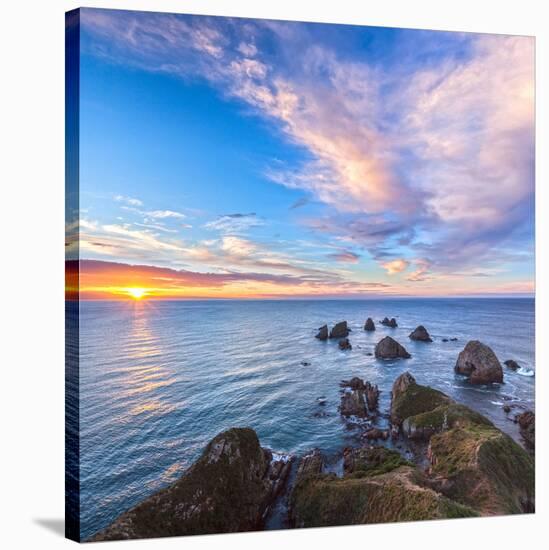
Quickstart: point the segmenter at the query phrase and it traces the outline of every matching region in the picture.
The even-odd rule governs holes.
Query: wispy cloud
[[[366,251],[391,275],[410,270],[405,279],[414,284],[430,283],[435,275],[444,275],[482,263],[489,268],[501,258],[520,263],[505,253],[510,248],[524,248],[532,239],[534,183],[534,40],[526,37],[433,33],[429,42],[421,32],[401,62],[386,66],[382,63],[344,55],[346,50],[310,37],[307,25],[278,22],[260,22],[155,14],[88,11],[83,19],[86,30],[101,40],[90,41],[91,52],[112,62],[129,63],[149,71],[170,73],[188,81],[199,77],[219,89],[228,98],[240,101],[248,111],[272,121],[287,141],[306,151],[309,160],[299,165],[266,167],[265,174],[276,183],[306,194],[290,207],[295,210],[311,199],[329,208],[329,215],[303,221],[308,227]],[[207,223],[206,228],[239,237],[262,221],[254,214],[227,214]],[[459,56],[450,47],[437,49],[440,41],[459,43]],[[220,251],[230,255],[229,246],[236,250],[237,242],[221,241]],[[354,262],[359,257],[352,252],[331,259]],[[129,206],[140,207],[132,198],[117,199]]]
[[[220,216],[214,220],[206,223],[205,226],[208,229],[220,231],[231,234],[238,234],[246,231],[251,228],[263,225],[265,223],[254,213],[233,213]]]

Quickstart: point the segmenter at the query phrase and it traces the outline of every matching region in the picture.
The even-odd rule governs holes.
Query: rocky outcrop
[[[506,360],[504,363],[508,368],[514,371],[516,371],[520,369],[520,366],[516,361],[512,360]]]
[[[527,448],[531,450],[535,450],[535,416],[534,412],[530,411],[526,411],[516,416],[516,421],[519,423],[520,433]]]
[[[348,338],[343,338],[345,339],[340,340],[338,344],[339,349],[342,350],[352,350],[352,346]]]
[[[298,475],[290,497],[290,519],[293,527],[313,527],[361,524],[443,518],[477,516],[476,512],[469,507],[454,502],[429,487],[423,475],[396,452],[382,447],[346,450],[344,456],[344,477],[318,472],[308,473],[306,468]]]
[[[432,340],[428,332],[423,325],[419,325],[409,336],[410,339],[415,341],[432,342]]]
[[[435,389],[417,384],[414,378],[409,372],[405,372],[396,379],[393,385],[391,395],[391,422],[395,425],[400,426],[407,418],[432,410],[441,405],[445,405],[451,402],[450,398],[441,392]]]
[[[210,442],[197,462],[173,484],[151,496],[120,516],[108,527],[92,538],[96,541],[248,531],[262,529],[266,514],[275,497],[281,490],[289,474],[291,459],[287,456],[274,454],[268,450],[261,448],[256,433],[250,428],[233,428],[218,435]]]
[[[377,410],[380,392],[377,385],[373,385],[368,381],[365,382],[361,379],[357,377],[353,377],[350,381],[343,380],[340,385],[344,390],[342,398],[342,404],[341,411],[343,411],[343,400],[348,396],[354,393],[358,395],[352,398],[347,397],[346,401],[350,405],[355,402],[361,404],[365,402],[368,411],[372,412]],[[359,416],[366,416],[366,414],[362,415],[356,415]],[[360,393],[362,397],[357,397]],[[355,415],[355,413],[350,414]]]
[[[398,325],[395,318],[391,318],[390,321],[386,316],[380,323],[385,326],[392,328],[396,328],[399,326]]]
[[[394,382],[391,410],[391,420],[401,426],[401,432],[408,437],[428,442],[427,455],[430,461],[429,482],[431,486],[453,500],[475,509],[482,515],[491,515],[530,512],[534,507],[534,466],[532,458],[512,439],[497,428],[485,417],[463,405],[456,403],[443,393],[428,387],[420,385],[406,372]]]
[[[323,341],[328,339],[328,329],[327,325],[324,325],[318,329],[318,332],[316,336],[315,337],[320,340]]]
[[[455,372],[469,377],[469,381],[473,384],[478,384],[499,383],[503,382],[503,370],[501,365],[495,354],[490,347],[478,341],[469,341],[463,350],[459,355],[455,367]]]
[[[389,430],[382,430],[378,428],[374,427],[367,430],[362,434],[361,438],[368,440],[377,440],[381,439],[384,440],[388,439],[389,435]]]
[[[344,389],[341,397],[340,412],[343,417],[355,416],[360,418],[364,418],[368,416],[364,390],[360,389],[355,389],[347,388]]]
[[[329,337],[332,338],[343,338],[347,337],[350,331],[349,329],[346,321],[343,321],[338,323],[334,326],[330,332]]]
[[[402,345],[392,338],[387,336],[377,343],[375,350],[375,357],[379,359],[389,359],[406,358],[410,358],[411,356]]]
[[[364,328],[365,331],[375,331],[375,325],[373,320],[371,319],[373,318],[368,318],[365,323]]]

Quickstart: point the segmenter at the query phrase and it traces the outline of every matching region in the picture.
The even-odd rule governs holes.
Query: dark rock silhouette
[[[392,338],[387,336],[377,343],[375,350],[375,357],[379,359],[387,359],[406,358],[410,358],[411,356],[402,345]]]
[[[432,340],[428,332],[423,325],[419,325],[411,334],[410,332],[409,338],[416,341],[431,342],[432,342]]]
[[[352,348],[352,346],[348,338],[343,338],[345,339],[340,340],[338,344],[340,350],[351,350]]]
[[[275,497],[280,494],[289,474],[291,461],[288,456],[274,454],[269,450],[261,448],[255,431],[249,428],[232,428],[216,436],[208,445],[200,458],[173,484],[157,492],[120,516],[108,527],[93,537],[94,541],[129,539],[249,531],[263,528],[266,514]]]
[[[512,370],[516,371],[517,370],[521,367],[520,366],[516,361],[512,360],[506,360],[504,363],[506,366]]]
[[[373,318],[368,318],[365,323],[364,328],[365,331],[375,331],[375,325],[372,319]]]
[[[346,321],[343,321],[338,323],[334,326],[330,332],[329,338],[343,338],[347,337],[350,331],[349,329]]]
[[[326,324],[318,329],[318,332],[316,336],[315,337],[320,340],[327,340],[328,338],[328,328]]]
[[[398,325],[395,318],[391,318],[390,321],[386,316],[381,322],[382,325],[387,326],[392,328],[396,328],[399,326]]]
[[[500,363],[492,349],[486,345],[478,341],[470,341],[459,355],[455,367],[455,372],[468,376],[471,384],[478,384],[499,383],[503,382],[503,370]]]

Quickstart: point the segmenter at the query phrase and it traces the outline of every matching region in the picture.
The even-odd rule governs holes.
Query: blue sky
[[[520,294],[533,292],[534,108],[534,40],[530,38],[102,10],[82,9],[81,14],[81,254],[98,278],[89,278],[89,293],[114,292],[138,281],[154,295],[171,297],[316,296]]]

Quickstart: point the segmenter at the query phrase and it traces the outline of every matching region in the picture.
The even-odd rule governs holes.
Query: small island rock
[[[428,332],[423,325],[419,325],[412,333],[410,333],[409,337],[411,340],[427,342],[432,342],[432,340]]]
[[[345,320],[341,322],[337,323],[332,329],[329,336],[331,338],[343,338],[347,337],[350,331]]]
[[[338,345],[340,350],[352,350],[352,346],[348,338],[343,338],[345,339],[340,340]]]
[[[365,331],[375,331],[375,325],[372,319],[373,318],[368,318],[365,323],[364,328]]]
[[[410,358],[411,356],[402,345],[392,338],[387,336],[377,343],[375,350],[375,357],[379,359],[387,359],[406,358]]]
[[[499,383],[503,382],[503,370],[500,363],[492,349],[479,341],[469,341],[458,357],[455,367],[455,372],[468,376],[471,384],[478,384]]]
[[[504,363],[507,367],[514,371],[520,369],[520,366],[516,361],[512,360],[506,360]]]
[[[326,324],[318,329],[318,332],[316,336],[315,337],[320,340],[322,341],[328,339],[328,328]]]

